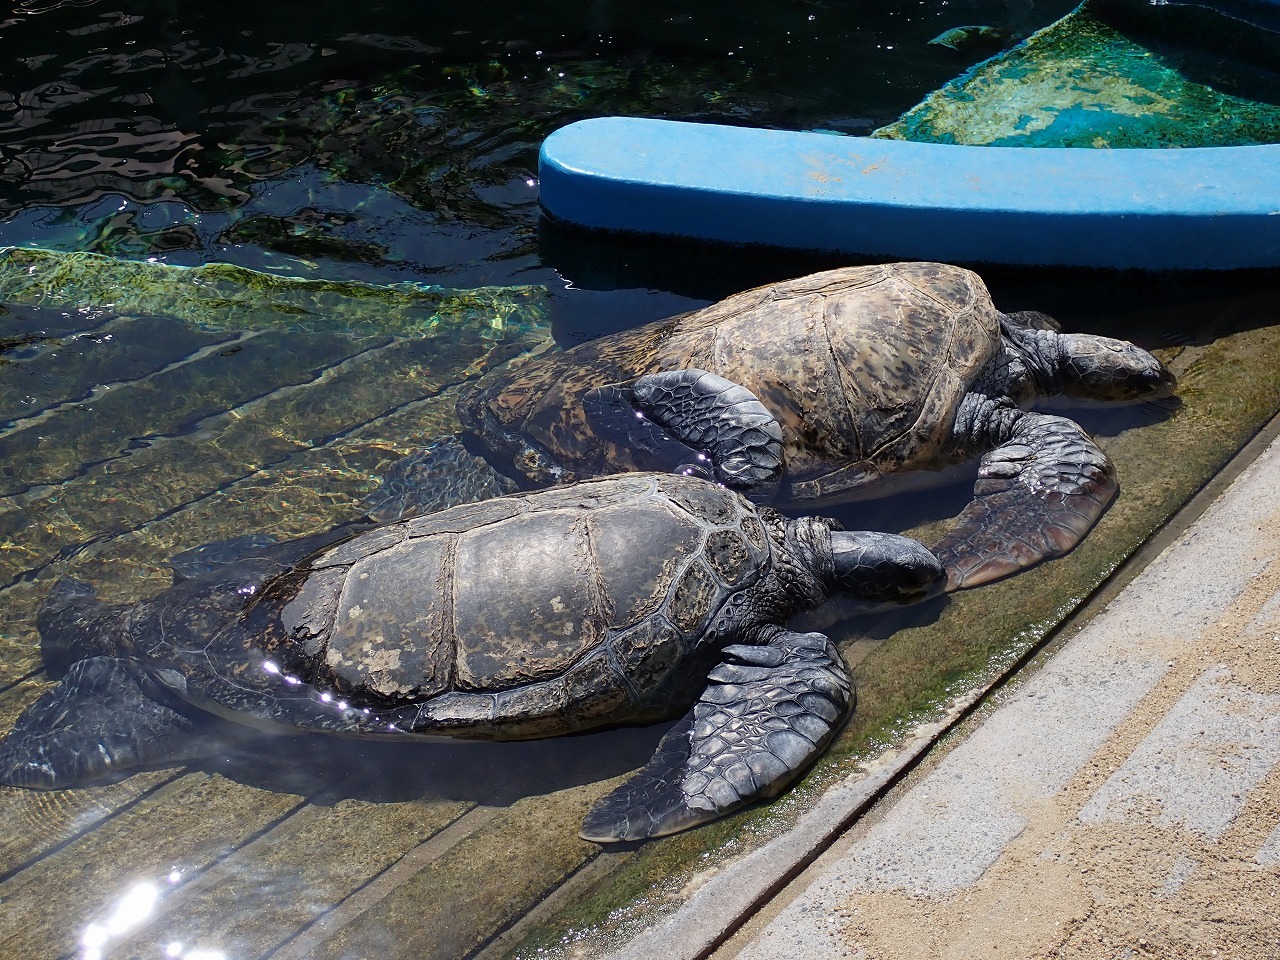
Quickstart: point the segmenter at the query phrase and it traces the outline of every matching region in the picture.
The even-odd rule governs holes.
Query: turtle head
[[[897,535],[870,531],[833,531],[829,534],[834,565],[834,588],[844,595],[855,600],[906,603],[922,600],[941,592],[945,581],[943,567],[933,553],[915,540]]]
[[[1071,397],[1100,400],[1158,399],[1171,395],[1176,387],[1175,376],[1151,353],[1129,342],[1107,337],[1082,334],[1060,334],[1057,338],[1060,353],[1057,371],[1061,393]]]

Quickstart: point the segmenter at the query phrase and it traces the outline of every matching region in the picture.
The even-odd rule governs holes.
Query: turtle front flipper
[[[450,507],[484,500],[514,492],[517,484],[500,474],[485,460],[469,451],[457,436],[440,439],[395,462],[383,477],[381,486],[362,502],[366,515],[375,521],[386,522],[439,511]]]
[[[954,528],[938,542],[933,551],[947,570],[947,590],[978,585],[1071,550],[1097,521],[1119,489],[1112,463],[1078,424],[1060,417],[1028,412],[1017,420],[1007,441],[982,457],[974,499],[961,513]]]
[[[696,705],[662,739],[652,759],[642,770],[591,807],[580,831],[582,838],[598,842],[613,842],[667,835],[710,821],[752,802],[776,796],[794,782],[827,746],[851,710],[854,700],[852,680],[841,654],[823,633],[796,633],[773,627],[774,637],[762,646],[735,645],[724,648],[724,661],[709,673],[709,684]]]
[[[22,712],[12,731],[0,743],[0,783],[34,789],[59,789],[98,781],[133,768],[197,758],[208,754],[209,748],[195,732],[196,722],[146,694],[147,679],[118,658],[100,656],[74,662],[63,679]]]
[[[663,467],[693,474],[704,459],[715,480],[756,500],[769,501],[775,493],[783,471],[783,431],[775,417],[751,391],[716,374],[694,368],[645,375],[628,384],[607,385],[584,396],[584,408],[594,424],[623,432],[634,445],[673,461]],[[672,441],[685,456],[678,460],[662,447]]]

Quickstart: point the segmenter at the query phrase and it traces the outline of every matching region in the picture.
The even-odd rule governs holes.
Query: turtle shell
[[[685,672],[707,669],[697,653],[709,637],[709,626],[731,597],[752,586],[768,568],[771,554],[763,523],[749,501],[710,483],[678,476],[634,474],[473,504],[375,529],[312,558],[306,582],[280,614],[284,629],[323,666],[317,681],[356,702],[386,706],[421,703],[418,725],[455,732],[466,727],[487,735],[532,736],[665,712]]]
[[[623,441],[596,433],[584,412],[582,398],[591,389],[663,370],[694,367],[712,371],[751,390],[780,421],[785,437],[783,497],[803,502],[837,497],[886,473],[929,465],[949,435],[958,404],[1000,344],[999,315],[980,277],[968,270],[939,263],[901,263],[838,269],[746,291],[701,310],[603,338],[491,374],[458,406],[462,421],[481,438],[509,455],[512,437],[579,477],[650,468]],[[545,482],[535,471],[525,471],[533,482]]]

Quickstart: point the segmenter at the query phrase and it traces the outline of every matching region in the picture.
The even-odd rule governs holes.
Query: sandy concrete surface
[[[1003,691],[956,745],[925,765],[715,954],[745,960],[849,958],[884,960],[915,958],[1280,958],[1280,445],[1278,440],[1250,465],[1203,515],[1038,670]]]

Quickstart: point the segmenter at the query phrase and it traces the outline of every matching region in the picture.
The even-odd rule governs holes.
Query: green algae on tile
[[[1280,143],[1280,104],[1233,95],[1190,78],[1172,60],[1149,49],[1095,15],[1088,3],[1006,52],[976,66],[933,93],[893,123],[874,131],[873,136],[902,140],[973,145],[1046,147],[1189,147]]]
[[[546,288],[536,285],[451,289],[414,281],[383,285],[278,276],[223,262],[186,267],[147,261],[118,259],[93,253],[66,253],[29,248],[0,248],[0,302],[79,309],[92,305],[122,314],[175,316],[206,330],[246,330],[273,329],[341,331],[353,336],[426,336],[446,329],[471,329],[488,339],[500,339],[510,328],[527,329],[545,323]]]

